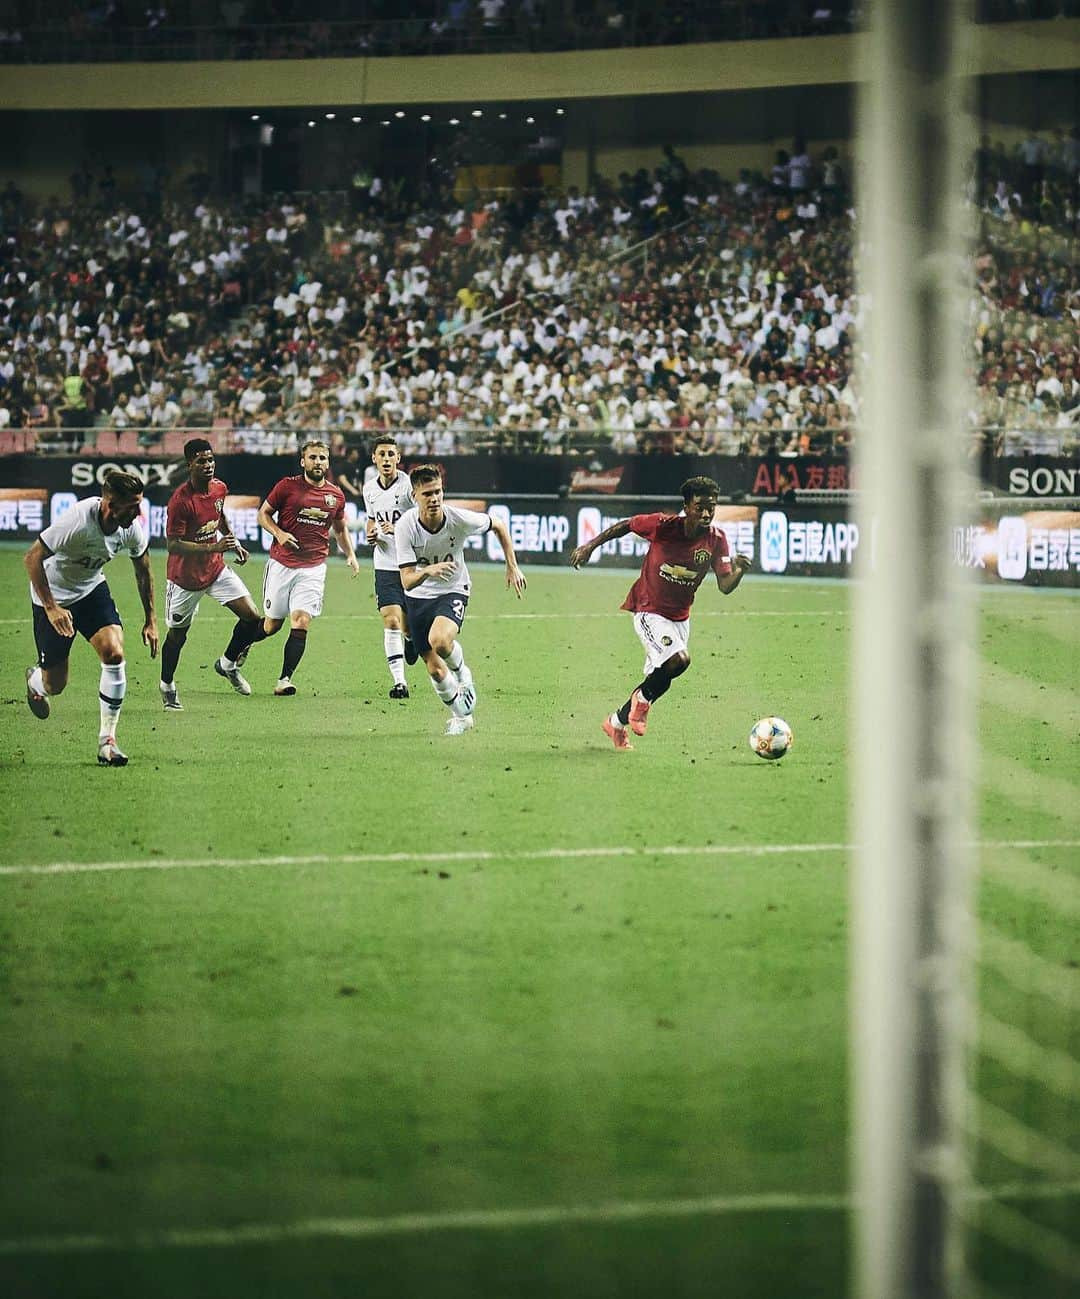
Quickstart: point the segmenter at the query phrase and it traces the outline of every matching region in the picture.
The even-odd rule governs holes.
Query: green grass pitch
[[[10,1296],[397,1296],[731,1296],[735,1299],[833,1299],[844,1292],[847,1258],[846,926],[850,588],[838,583],[749,580],[731,598],[703,588],[694,615],[691,670],[657,706],[633,754],[615,754],[599,723],[640,677],[642,654],[620,602],[633,574],[529,569],[529,593],[517,603],[494,568],[479,567],[462,641],[479,689],[476,730],[453,740],[420,664],[410,670],[411,700],[392,702],[368,568],[355,582],[335,563],[292,700],[273,698],[283,639],[254,647],[245,669],[255,694],[241,699],[211,670],[232,619],[204,601],[176,675],[185,712],[163,713],[126,560],[106,570],[127,625],[128,694],[118,737],[132,764],[121,771],[96,767],[97,661],[81,641],[73,651],[71,685],[43,724],[25,708],[22,669],[35,657],[20,552],[0,551],[4,834],[0,854],[0,1292]],[[982,840],[1078,840],[1075,661],[1080,605],[1075,596],[989,591],[980,595]],[[1075,979],[1075,913],[1057,911],[1055,888],[1077,888],[1077,849],[984,849],[1002,868],[981,888],[983,918]],[[1076,1060],[1080,1019],[986,971],[982,997],[995,1018]],[[980,1061],[979,1094],[1058,1143],[1070,1129],[1067,1100],[987,1056]],[[977,1241],[976,1267],[1008,1298],[1065,1299],[1064,1282],[1015,1251]],[[745,744],[753,720],[777,712],[793,725],[796,747],[781,764],[760,762]],[[980,1145],[979,1180],[990,1185],[1051,1178]],[[1056,1195],[1019,1209],[1064,1235],[1079,1201]],[[18,867],[91,862],[121,868],[34,874]]]

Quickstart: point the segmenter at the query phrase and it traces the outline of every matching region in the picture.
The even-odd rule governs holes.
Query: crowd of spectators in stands
[[[428,54],[490,50],[553,50],[823,34],[851,31],[856,9],[855,0],[408,0],[226,0],[169,0],[165,3],[122,0],[23,0],[21,21],[1,33],[0,56],[12,60],[89,60],[101,58],[278,58]]]
[[[0,18],[0,60],[41,62],[139,59],[295,58],[578,49],[825,35],[850,32],[864,20],[865,0],[408,0],[213,0],[9,0],[5,17]],[[1069,17],[1080,13],[1080,0],[976,0],[976,17],[988,21]]]
[[[815,159],[798,139],[767,174],[692,172],[669,145],[655,173],[624,174],[589,193],[534,193],[462,204],[449,193],[412,200],[395,186],[375,184],[353,195],[175,201],[166,195],[154,216],[117,196],[111,176],[78,203],[29,206],[12,183],[0,193],[0,428],[31,430],[39,448],[92,446],[99,430],[122,431],[147,453],[166,445],[170,429],[209,428],[224,449],[283,452],[317,429],[339,449],[394,429],[408,455],[510,448],[565,455],[600,446],[625,454],[841,453],[850,443],[860,401],[857,369],[864,308],[855,292],[853,262],[858,226],[842,161],[831,148]],[[1080,407],[1080,278],[1076,256],[1078,135],[1030,138],[1011,156],[984,139],[973,168],[971,195],[981,213],[972,317],[978,399],[969,416],[999,450],[1057,450],[1075,444]]]

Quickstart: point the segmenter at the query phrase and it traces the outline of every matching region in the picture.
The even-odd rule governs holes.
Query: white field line
[[[461,863],[614,858],[646,858],[658,856],[764,856],[803,853],[844,853],[850,846],[842,843],[737,845],[661,845],[653,847],[609,846],[500,851],[466,850],[423,853],[400,852],[390,853],[319,854],[297,856],[257,856],[238,858],[210,858],[148,859],[89,862],[62,862],[0,866],[0,876],[72,874],[132,870],[161,870],[279,866],[397,864],[435,865]]]
[[[824,842],[820,843],[725,844],[565,847],[529,850],[463,850],[423,853],[401,852],[255,856],[236,858],[195,857],[189,858],[150,858],[83,862],[19,863],[0,866],[0,876],[61,875],[139,870],[160,871],[188,869],[387,864],[428,865],[463,863],[619,858],[684,857],[762,857],[807,854],[850,853],[857,846],[850,843]],[[1080,848],[1080,840],[985,840],[975,846],[985,849],[1033,849]]]
[[[234,1227],[172,1228],[111,1235],[91,1233],[0,1239],[0,1256],[118,1251],[145,1252],[168,1248],[228,1248],[325,1238],[364,1239],[460,1231],[506,1231],[580,1224],[608,1225],[669,1218],[673,1219],[748,1214],[807,1212],[845,1212],[856,1206],[853,1197],[845,1193],[778,1193],[720,1196],[650,1201],[612,1201],[598,1204],[412,1213],[381,1217],[310,1219],[279,1223],[252,1223]],[[973,1203],[999,1203],[1010,1200],[1030,1201],[1069,1198],[1080,1195],[1080,1180],[1057,1182],[1020,1182],[973,1188],[967,1198]]]

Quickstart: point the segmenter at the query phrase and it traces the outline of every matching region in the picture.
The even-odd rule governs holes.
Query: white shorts
[[[325,562],[311,567],[288,567],[269,557],[265,570],[263,586],[263,612],[269,619],[284,620],[291,612],[304,611],[314,618],[321,614],[323,601],[327,566]]]
[[[247,586],[227,565],[222,572],[209,587],[192,591],[179,586],[171,581],[167,581],[165,594],[166,624],[169,628],[185,628],[190,625],[196,613],[200,601],[204,595],[209,595],[224,606],[237,599],[250,598]]]
[[[672,621],[654,613],[638,612],[633,615],[634,628],[646,652],[644,675],[648,675],[659,667],[674,654],[688,650],[690,630],[690,620]]]

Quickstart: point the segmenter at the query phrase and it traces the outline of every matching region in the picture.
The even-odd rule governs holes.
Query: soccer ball
[[[767,760],[774,760],[782,758],[793,744],[793,733],[787,722],[778,717],[765,717],[755,723],[748,738],[749,747],[760,757]]]

